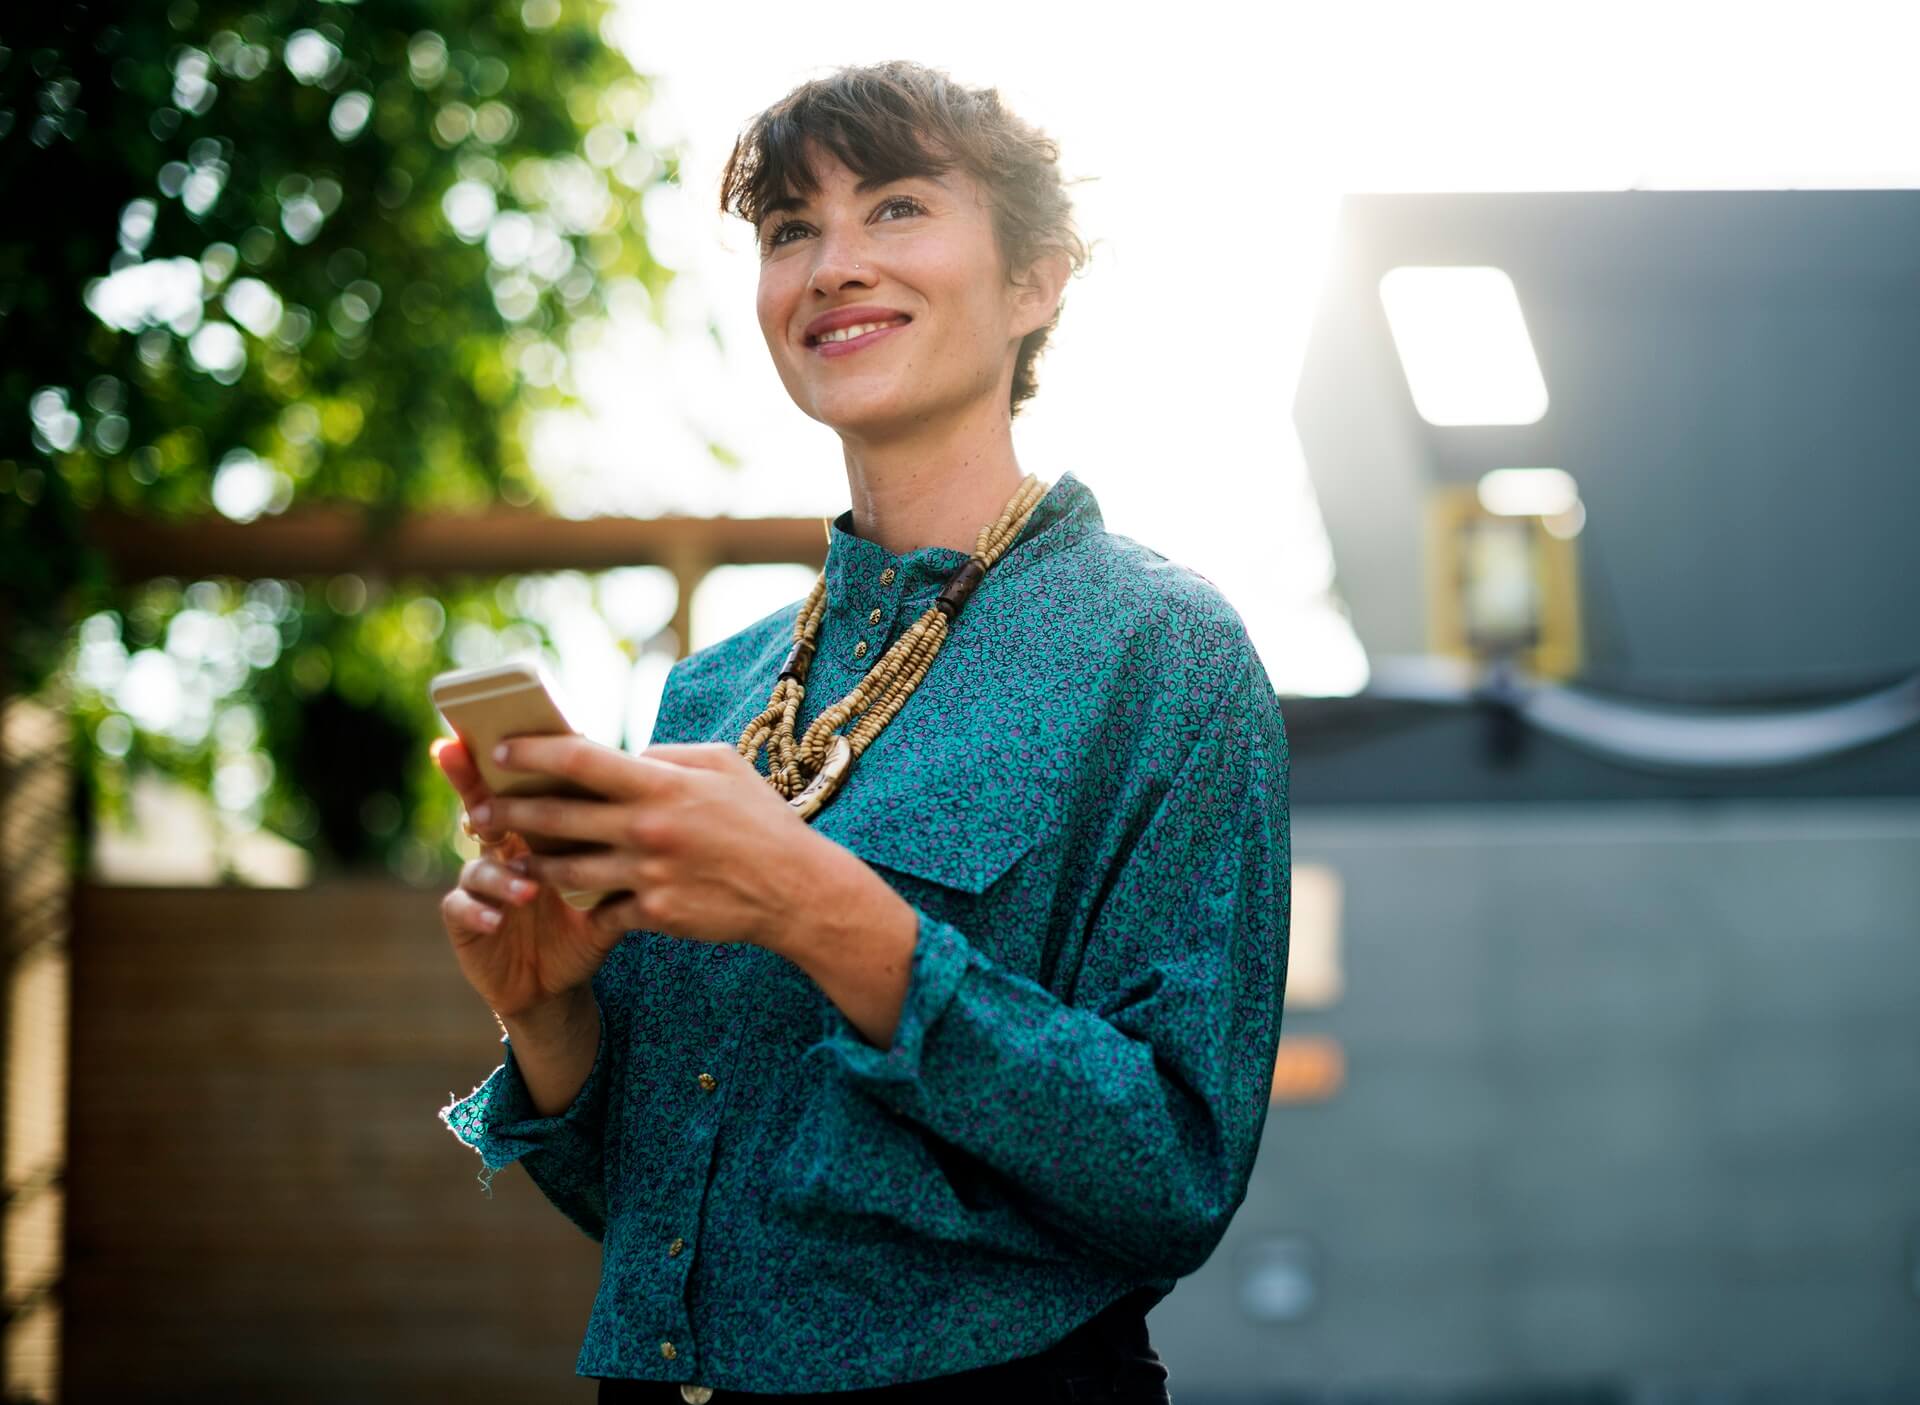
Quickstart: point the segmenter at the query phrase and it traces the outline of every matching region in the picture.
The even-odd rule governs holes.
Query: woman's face
[[[1058,297],[1008,287],[983,191],[957,166],[941,177],[909,177],[857,191],[857,175],[816,145],[810,150],[821,187],[810,200],[768,214],[761,226],[757,314],[776,367],[789,395],[805,413],[849,437],[877,440],[917,431],[995,396],[1005,414],[1015,351],[1022,336],[1050,320]],[[907,321],[834,344],[820,344],[808,329],[820,316],[858,306],[860,323]]]

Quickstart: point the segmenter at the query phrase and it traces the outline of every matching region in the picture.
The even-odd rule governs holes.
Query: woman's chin
[[[894,396],[844,396],[836,395],[815,402],[813,417],[841,434],[857,436],[885,431],[913,417],[913,407]]]

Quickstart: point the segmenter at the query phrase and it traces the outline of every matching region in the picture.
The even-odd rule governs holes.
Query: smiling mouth
[[[810,347],[841,345],[859,341],[879,331],[888,330],[911,323],[911,317],[904,316],[880,322],[858,324],[808,338],[806,344]]]

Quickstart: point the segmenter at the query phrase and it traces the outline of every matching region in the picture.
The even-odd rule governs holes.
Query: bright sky
[[[1920,21],[1893,6],[1709,4],[1188,4],[1168,9],[979,0],[961,8],[891,4],[666,6],[629,1],[611,30],[636,67],[659,82],[649,134],[688,144],[682,187],[648,205],[653,247],[683,271],[668,306],[671,336],[638,326],[575,366],[593,421],[536,441],[536,460],[567,476],[565,511],[836,514],[849,502],[838,439],[795,409],[776,377],[753,313],[757,260],[749,230],[717,212],[717,177],[735,136],[751,116],[800,82],[844,64],[907,56],[974,86],[988,84],[1061,143],[1065,173],[1098,178],[1074,189],[1082,234],[1097,243],[1040,368],[1041,392],[1014,424],[1022,466],[1049,481],[1070,467],[1096,491],[1110,529],[1131,536],[1213,580],[1241,612],[1281,692],[1348,693],[1365,685],[1367,663],[1338,603],[1338,583],[1288,412],[1339,191],[1584,189],[1912,185],[1919,174],[1920,89],[1908,72]],[[803,593],[806,575],[738,572],[696,601],[696,647]],[[737,473],[713,467],[700,445],[705,432],[746,461]]]
[[[1239,609],[1281,692],[1345,694],[1365,686],[1367,663],[1338,603],[1339,586],[1288,413],[1339,192],[1920,187],[1920,89],[1909,72],[1920,43],[1920,6],[1858,3],[1371,3],[1243,5],[1204,0],[1157,9],[984,0],[938,9],[894,3],[653,5],[627,0],[611,35],[659,85],[647,135],[688,145],[682,188],[647,197],[652,248],[682,272],[667,303],[667,335],[640,317],[624,319],[606,344],[571,358],[586,412],[552,419],[535,439],[534,457],[568,513],[837,514],[849,501],[837,438],[794,408],[774,373],[752,311],[758,265],[749,230],[716,211],[718,173],[740,127],[796,84],[843,64],[907,56],[1001,94],[1061,143],[1066,174],[1098,178],[1075,188],[1081,229],[1095,249],[1040,368],[1041,393],[1014,425],[1022,466],[1049,481],[1070,467],[1096,491],[1109,526],[1208,576]],[[590,737],[645,745],[668,659],[626,660],[613,637],[645,638],[671,610],[671,582],[644,566],[588,580],[575,572],[525,584],[524,602],[557,632],[561,693]],[[797,566],[717,572],[695,603],[696,648],[805,593],[811,574]],[[737,473],[720,469],[705,449],[710,435],[745,460]]]

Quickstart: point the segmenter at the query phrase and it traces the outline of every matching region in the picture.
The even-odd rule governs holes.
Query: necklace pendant
[[[800,793],[790,798],[788,803],[804,819],[809,819],[823,807],[841,787],[850,769],[852,756],[850,744],[844,735],[836,735],[820,770]]]

